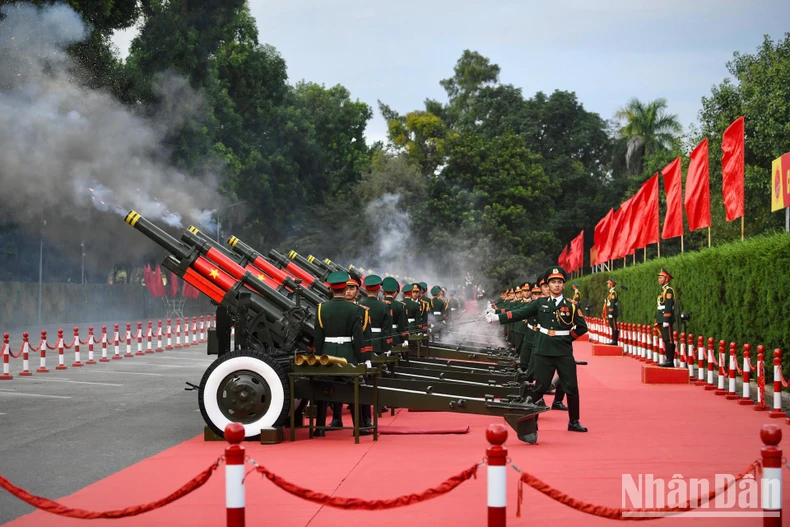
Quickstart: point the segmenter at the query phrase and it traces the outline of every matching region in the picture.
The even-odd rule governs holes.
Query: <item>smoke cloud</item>
[[[90,32],[81,18],[71,7],[60,4],[41,9],[28,4],[0,5],[0,151],[0,185],[3,190],[3,206],[19,222],[37,231],[43,219],[47,226],[43,231],[50,241],[62,244],[78,244],[87,229],[96,243],[111,253],[111,248],[124,248],[140,233],[120,234],[132,230],[122,222],[122,216],[133,209],[147,218],[174,227],[183,227],[186,221],[207,230],[213,228],[212,211],[223,204],[217,190],[217,167],[208,166],[199,174],[187,175],[169,165],[163,138],[202,109],[202,98],[190,88],[187,81],[172,74],[162,74],[157,79],[155,88],[164,101],[155,121],[138,116],[107,93],[82,86],[75,77],[80,67],[66,54],[67,47],[86,38]],[[115,228],[115,222],[127,228]]]

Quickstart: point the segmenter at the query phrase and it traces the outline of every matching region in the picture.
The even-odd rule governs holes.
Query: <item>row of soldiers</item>
[[[531,285],[527,283],[522,284],[510,299],[506,298],[494,303],[485,315],[489,323],[496,321],[506,326],[505,330],[518,356],[520,374],[525,374],[527,382],[534,383],[531,396],[537,404],[543,404],[543,396],[554,391],[555,397],[551,408],[557,410],[567,410],[569,414],[568,431],[586,432],[587,428],[580,424],[580,402],[576,368],[577,363],[573,355],[572,342],[587,332],[587,326],[578,304],[578,284],[574,284],[574,300],[566,299],[563,293],[567,280],[567,272],[559,265],[550,268]],[[537,434],[527,442],[537,442]],[[563,404],[562,397],[567,397],[568,405]]]
[[[431,297],[426,300],[427,286],[425,282],[409,284],[401,291],[401,286],[395,278],[370,275],[364,277],[362,284],[343,270],[331,274],[326,278],[333,295],[332,299],[319,305],[317,311],[317,321],[314,334],[314,348],[316,353],[344,358],[349,364],[356,365],[364,363],[371,367],[370,358],[374,355],[389,355],[394,349],[408,345],[410,335],[428,333],[444,326],[460,308],[458,301],[442,287],[434,286],[430,291]],[[360,409],[360,435],[370,435],[372,426],[370,405],[362,405]],[[324,436],[328,404],[320,401],[317,406],[317,425],[316,436]],[[343,428],[341,403],[335,403],[329,428]]]

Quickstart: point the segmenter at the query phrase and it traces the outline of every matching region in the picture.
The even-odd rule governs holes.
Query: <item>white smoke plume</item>
[[[198,176],[184,174],[170,165],[162,141],[165,134],[201,108],[201,100],[184,79],[168,74],[159,76],[156,88],[165,101],[155,121],[143,119],[104,91],[90,89],[76,82],[75,73],[79,68],[66,52],[67,47],[86,38],[89,30],[79,15],[67,5],[59,4],[40,9],[28,4],[0,5],[0,186],[3,190],[3,206],[20,223],[37,228],[44,217],[50,238],[59,238],[77,223],[92,222],[88,228],[97,239],[117,221],[122,225],[122,216],[134,209],[148,219],[180,228],[186,221],[209,230],[212,226],[211,211],[222,204],[217,190],[216,171],[209,168]],[[103,219],[103,212],[112,215]]]

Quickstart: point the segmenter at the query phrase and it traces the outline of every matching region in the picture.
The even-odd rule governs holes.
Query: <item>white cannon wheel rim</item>
[[[210,374],[205,384],[203,402],[206,414],[210,421],[219,429],[224,431],[225,427],[232,422],[222,412],[217,401],[217,391],[222,380],[235,371],[246,370],[252,371],[260,375],[268,385],[270,393],[269,407],[264,416],[254,422],[243,425],[245,430],[245,437],[249,437],[259,435],[262,428],[268,428],[273,426],[281,414],[285,403],[285,395],[281,379],[270,365],[259,359],[247,356],[229,358],[217,366]]]

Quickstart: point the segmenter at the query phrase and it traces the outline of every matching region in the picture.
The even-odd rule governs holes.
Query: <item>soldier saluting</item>
[[[675,343],[673,337],[674,313],[675,293],[673,288],[668,284],[673,277],[662,267],[657,278],[659,284],[662,288],[657,300],[657,309],[655,319],[655,325],[659,328],[664,345],[666,354],[666,361],[660,364],[661,367],[674,367]]]
[[[587,326],[579,309],[569,300],[562,295],[567,278],[567,272],[557,265],[548,269],[546,279],[549,285],[550,296],[525,304],[517,310],[498,315],[490,313],[486,316],[489,322],[498,319],[501,324],[527,319],[532,316],[537,316],[539,334],[534,343],[534,376],[537,383],[532,397],[539,401],[550,390],[554,373],[558,374],[560,383],[568,399],[569,422],[567,430],[577,432],[587,432],[587,428],[579,424],[580,405],[577,375],[577,366],[573,353],[573,341],[587,332]],[[524,440],[533,444],[537,441],[537,433]]]

